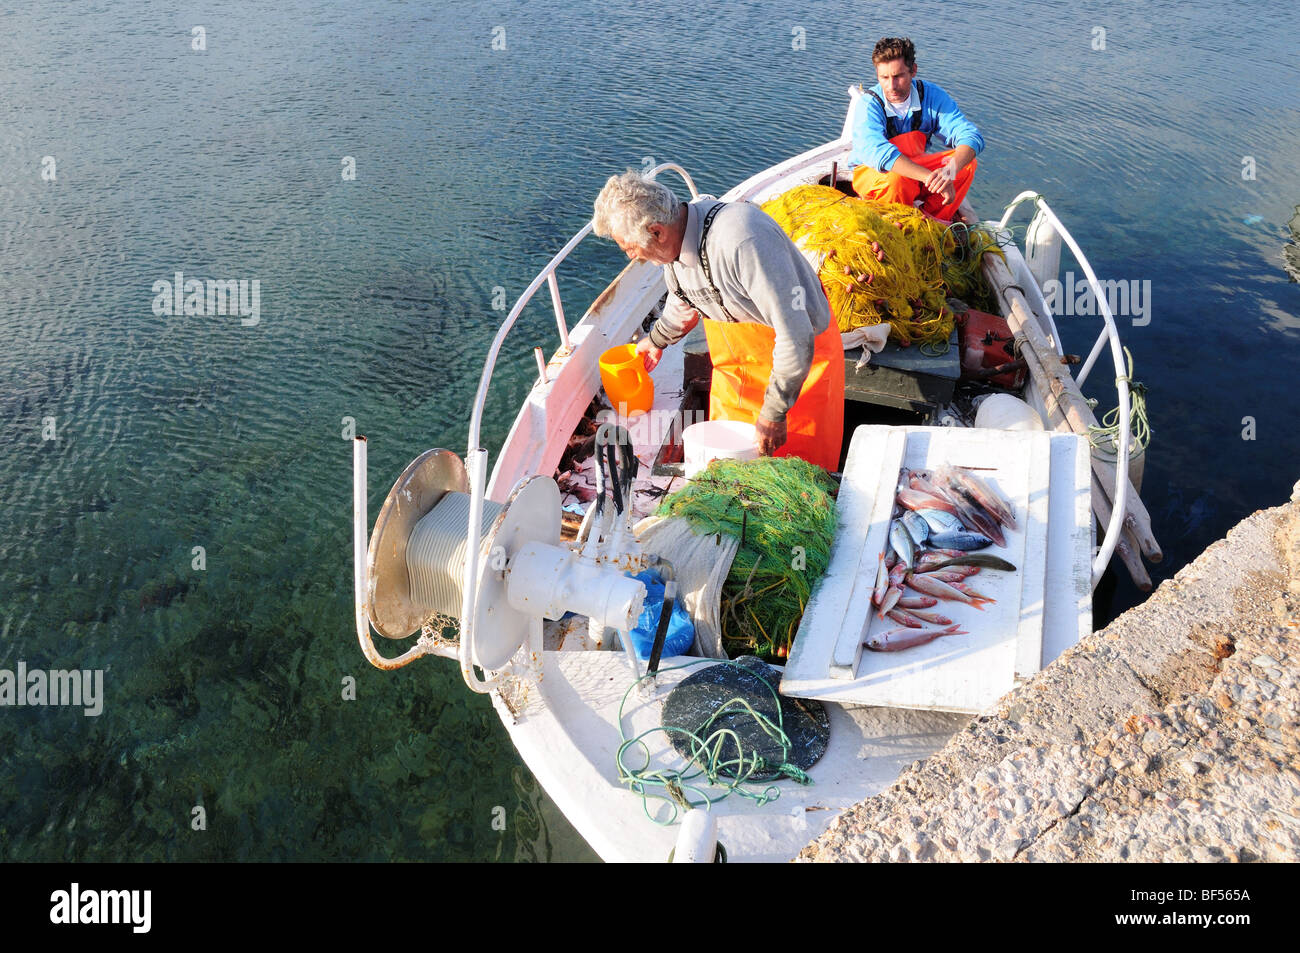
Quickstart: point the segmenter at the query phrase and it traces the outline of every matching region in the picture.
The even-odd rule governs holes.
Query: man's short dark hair
[[[905,37],[883,37],[875,46],[872,57],[873,66],[901,58],[909,70],[914,69],[916,65],[915,56],[915,47],[911,40]]]

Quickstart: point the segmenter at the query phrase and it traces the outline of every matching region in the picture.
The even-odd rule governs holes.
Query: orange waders
[[[833,315],[826,330],[815,338],[812,364],[796,402],[787,414],[787,442],[773,454],[778,457],[795,456],[834,472],[838,468],[843,432],[844,404],[844,353],[836,320]],[[771,375],[775,330],[755,322],[728,322],[703,319],[713,367],[709,419],[756,422]]]
[[[894,172],[881,173],[867,165],[859,165],[853,172],[853,189],[863,199],[875,199],[912,206],[918,197],[924,197],[922,210],[940,220],[951,222],[970,186],[978,161],[973,160],[957,173],[954,181],[955,195],[952,203],[945,205],[941,196],[924,189],[923,183]],[[923,167],[932,170],[942,167],[956,150],[932,154],[925,154],[926,135],[917,129],[900,134],[888,139],[902,154]]]

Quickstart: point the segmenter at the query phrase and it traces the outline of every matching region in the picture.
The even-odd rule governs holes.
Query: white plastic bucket
[[[684,473],[688,479],[692,478],[714,459],[728,459],[751,460],[759,456],[755,425],[747,423],[723,420],[700,422],[687,427],[683,432],[684,454]]]

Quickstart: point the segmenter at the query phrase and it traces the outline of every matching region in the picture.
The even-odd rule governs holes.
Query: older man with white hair
[[[656,366],[664,349],[680,340],[703,318],[713,365],[709,418],[754,422],[763,455],[794,455],[832,470],[837,469],[842,440],[844,401],[844,359],[839,333],[816,272],[775,221],[753,204],[701,198],[689,204],[679,201],[669,188],[634,171],[610,177],[596,200],[592,226],[597,235],[612,238],[630,258],[662,265],[670,296],[664,312],[638,346],[648,370]]]

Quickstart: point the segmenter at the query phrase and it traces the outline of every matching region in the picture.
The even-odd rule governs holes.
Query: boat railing
[[[1017,195],[1007,207],[998,225],[998,230],[1003,231],[1017,208],[1025,202],[1033,202],[1037,209],[1036,216],[1042,216],[1060,236],[1073,253],[1085,276],[1097,303],[1103,324],[1089,355],[1075,379],[1080,389],[1108,344],[1114,368],[1119,414],[1116,443],[1116,484],[1112,499],[1113,509],[1104,533],[1104,540],[1094,560],[1091,583],[1095,590],[1120,540],[1121,527],[1126,515],[1130,448],[1130,383],[1122,346],[1108,299],[1101,286],[1091,265],[1076,241],[1041,195],[1029,189]]]
[[[556,254],[529,284],[517,300],[498,329],[490,347],[480,379],[471,415],[466,463],[471,492],[467,532],[467,540],[478,540],[486,491],[487,451],[481,444],[481,425],[487,394],[502,345],[524,309],[544,282],[548,284],[561,344],[561,351],[565,356],[572,349],[555,270],[592,231],[593,223],[589,220]],[[468,686],[477,693],[491,690],[494,681],[480,679],[473,669],[473,620],[476,607],[479,546],[467,545],[462,601],[460,646],[458,655],[462,674]],[[675,172],[683,179],[694,199],[700,197],[695,183],[686,170],[676,163],[661,163],[645,174],[652,179],[665,171]]]

